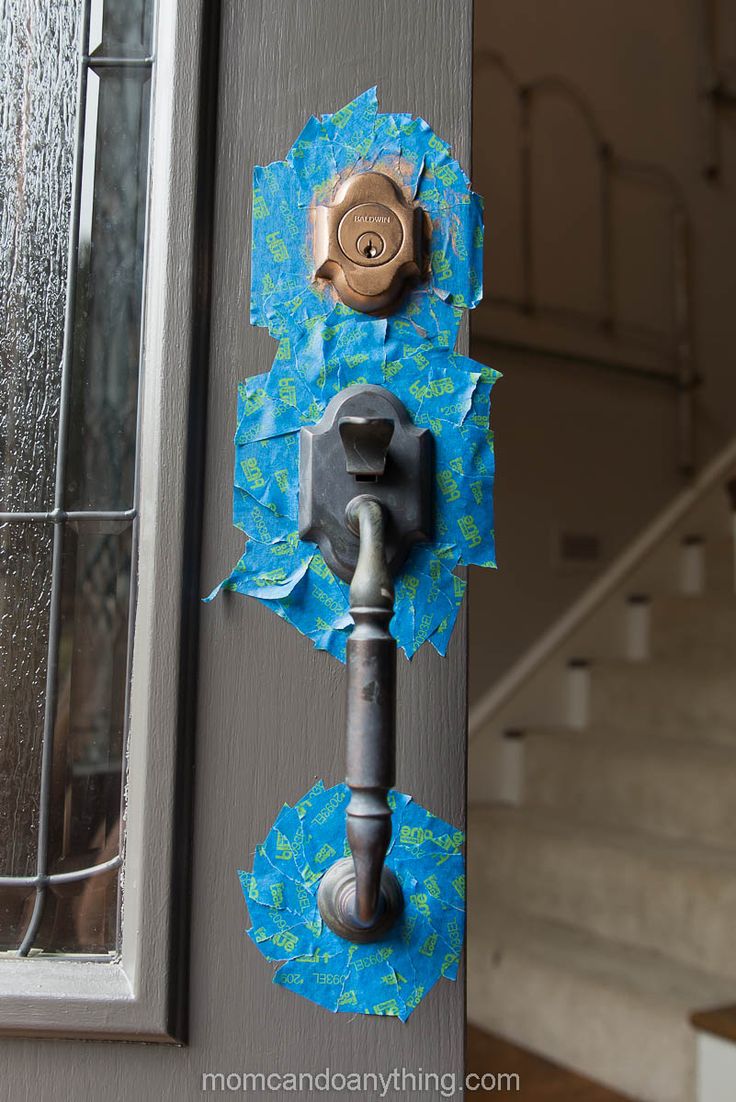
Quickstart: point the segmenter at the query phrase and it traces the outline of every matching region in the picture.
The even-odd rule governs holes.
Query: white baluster
[[[501,754],[501,790],[499,796],[502,802],[515,806],[520,806],[523,801],[524,785],[524,742],[523,731],[516,729],[508,729],[503,732]]]
[[[733,575],[734,589],[736,592],[736,478],[732,478],[726,485],[726,490],[729,498],[731,513],[731,527],[732,543],[733,565]]]
[[[689,535],[682,540],[680,554],[680,566],[679,589],[681,594],[687,596],[701,596],[705,591],[706,574],[705,559],[705,542],[702,536],[696,535]]]
[[[576,730],[583,730],[590,724],[590,698],[591,694],[590,677],[590,666],[587,660],[575,658],[569,661],[567,667],[568,691],[568,726]]]
[[[649,660],[651,656],[651,605],[650,598],[643,594],[631,594],[627,601],[625,631],[625,656],[628,661],[635,662],[644,662]]]

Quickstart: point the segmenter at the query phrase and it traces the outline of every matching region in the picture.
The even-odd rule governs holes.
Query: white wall
[[[474,571],[471,582],[471,697],[476,698],[509,666],[683,484],[677,469],[674,396],[665,387],[566,362],[488,350],[482,336],[552,343],[572,351],[600,346],[600,337],[481,307],[473,320],[475,354],[506,373],[496,390],[493,423],[497,436],[497,503],[498,573]],[[696,363],[706,380],[698,395],[699,457],[701,463],[736,430],[736,377],[733,364],[736,324],[731,271],[736,250],[736,111],[720,125],[723,172],[719,183],[704,180],[702,109],[698,98],[699,62],[694,0],[651,0],[646,6],[630,0],[477,0],[475,51],[500,51],[523,82],[551,73],[561,74],[584,90],[604,133],[619,155],[658,163],[675,178],[691,215]],[[537,288],[541,299],[593,313],[601,306],[596,162],[583,124],[563,103],[550,100],[537,117],[534,156]],[[518,170],[513,97],[496,72],[477,62],[474,87],[474,184],[486,199],[487,248],[486,293],[513,294],[520,292]],[[628,183],[616,192],[616,309],[625,326],[641,325],[672,331],[673,313],[667,202]],[[592,568],[561,568],[556,555],[556,535],[561,529],[598,535],[604,555]],[[611,350],[630,359],[640,355],[629,343],[612,342]],[[721,39],[727,53],[733,28],[725,28]]]

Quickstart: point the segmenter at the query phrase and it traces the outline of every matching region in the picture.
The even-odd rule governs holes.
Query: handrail
[[[571,365],[590,367],[656,384],[680,390],[682,385],[678,376],[672,371],[661,370],[644,364],[609,358],[592,354],[570,352],[538,346],[531,342],[515,341],[481,335],[477,335],[472,338],[473,347],[490,349],[492,353],[498,351],[524,354],[538,358],[562,362]],[[691,385],[692,389],[698,387],[704,382],[700,376],[694,376]]]
[[[469,711],[469,738],[471,742],[481,734],[489,719],[510,700],[520,687],[563,642],[610,596],[626,577],[685,516],[704,494],[710,490],[736,466],[736,439],[734,439],[706,466],[689,487],[676,496],[583,594],[499,680]]]

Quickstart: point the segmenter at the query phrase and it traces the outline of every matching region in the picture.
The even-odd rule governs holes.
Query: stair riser
[[[699,681],[695,677],[679,678],[675,669],[671,676],[632,677],[624,671],[601,667],[592,671],[591,700],[591,722],[604,724],[614,730],[619,728],[626,732],[671,737],[683,740],[703,740],[717,744],[736,745],[736,673],[704,677]]]
[[[683,1013],[654,1001],[635,1000],[629,993],[589,978],[562,971],[526,954],[506,949],[500,941],[497,949],[471,936],[468,949],[468,1016],[471,1022],[599,1081],[642,1102],[694,1102],[695,1037]]]
[[[736,954],[733,950],[736,915],[736,872],[689,863],[661,859],[586,840],[582,830],[580,836],[545,834],[524,828],[520,821],[496,820],[494,826],[470,836],[477,871],[483,876],[490,892],[508,905],[530,913],[554,919],[633,946],[660,951],[681,962],[721,975],[736,977]]]
[[[719,541],[718,546],[706,546],[705,589],[706,593],[715,593],[727,595],[734,593],[736,583],[733,545],[730,540]]]
[[[581,818],[596,825],[642,830],[662,837],[688,840],[733,849],[736,845],[736,750],[733,765],[706,764],[691,757],[667,755],[667,741],[661,739],[661,753],[651,754],[651,739],[642,740],[642,753],[617,753],[614,746],[608,750],[598,741],[585,746],[585,736],[574,741],[536,735],[523,740],[523,802],[527,804],[560,812],[565,818]]]
[[[656,600],[652,610],[651,653],[654,658],[684,660],[693,658],[701,662],[707,658],[718,667],[736,669],[736,601],[725,600],[714,608],[712,602],[702,604],[695,599],[681,602],[662,608],[657,607]]]

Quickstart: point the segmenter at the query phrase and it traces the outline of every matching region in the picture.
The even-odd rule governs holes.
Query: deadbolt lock
[[[381,172],[365,172],[351,177],[341,186],[333,202],[316,208],[315,241],[316,275],[331,280],[345,305],[365,313],[386,313],[400,300],[408,283],[419,278],[422,270],[422,246],[424,217],[420,209],[408,203],[392,180]]]

